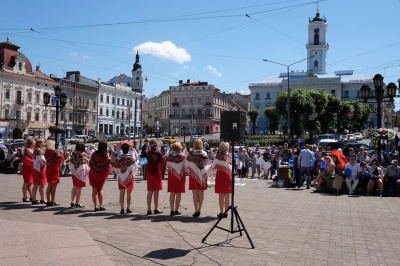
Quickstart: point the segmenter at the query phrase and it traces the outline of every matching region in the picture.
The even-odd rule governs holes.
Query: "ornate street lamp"
[[[374,85],[375,89],[375,97],[377,105],[377,127],[380,128],[382,127],[381,108],[381,102],[388,102],[393,103],[394,99],[396,95],[397,86],[393,82],[389,83],[386,87],[386,97],[390,99],[386,100],[383,100],[385,95],[385,91],[384,89],[385,85],[383,82],[383,78],[380,74],[376,74],[373,78]],[[371,88],[367,85],[363,85],[360,90],[360,94],[366,103],[368,99],[372,99],[370,98]],[[381,161],[381,141],[382,140],[378,139],[378,160]],[[399,84],[400,87],[400,81]]]
[[[56,98],[57,96],[56,105],[56,115],[55,113],[56,122],[55,124],[57,128],[58,126],[58,120],[59,114],[62,108],[65,107],[65,106],[67,102],[67,95],[64,93],[62,93],[62,89],[58,86],[57,86],[55,87],[54,88]],[[51,97],[49,93],[44,93],[43,98],[44,103],[47,108],[51,100],[50,99]],[[59,132],[55,131],[55,148],[58,149],[58,133]]]

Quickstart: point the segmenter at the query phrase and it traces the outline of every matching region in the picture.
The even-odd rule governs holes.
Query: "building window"
[[[86,106],[84,107],[89,108],[89,100],[86,101]]]
[[[201,103],[202,101],[202,97],[200,95],[198,98],[198,103]]]
[[[44,113],[43,116],[43,122],[47,122],[47,113]]]
[[[336,95],[336,91],[335,90],[331,90],[331,95],[335,96]]]
[[[103,95],[101,93],[100,98],[100,102],[103,102]]]
[[[178,115],[178,109],[174,109],[174,115]]]
[[[125,103],[125,99],[122,99],[122,104],[124,107]]]
[[[69,115],[69,121],[72,121],[72,113],[69,113],[68,117]],[[47,119],[47,114],[46,117]]]
[[[205,114],[209,116],[210,114],[210,109],[206,109],[205,112]]]
[[[9,100],[10,98],[10,90],[8,89],[6,89],[5,94],[5,99]]]
[[[22,92],[21,91],[17,91],[16,99],[18,103],[22,103]]]
[[[18,70],[21,71],[22,71],[22,64],[20,61],[18,64]]]
[[[112,104],[115,104],[115,97],[112,97]]]
[[[73,105],[73,101],[71,96],[69,99],[69,105],[72,106]]]
[[[117,105],[120,105],[120,98],[117,98]]]
[[[93,109],[96,109],[96,101],[93,101]],[[89,103],[88,104],[89,106]]]
[[[63,121],[64,119],[64,112],[61,112],[60,116],[60,120]]]
[[[131,101],[127,100],[127,106],[130,106],[130,102]]]
[[[28,103],[32,103],[32,93],[29,92],[27,95],[27,101]]]
[[[202,109],[198,109],[198,115],[202,115]]]
[[[318,60],[315,60],[314,63],[314,68],[318,68]]]
[[[31,121],[31,113],[29,110],[27,113],[27,120],[30,121]]]
[[[36,94],[35,95],[35,104],[40,104],[40,94],[38,93]]]
[[[271,97],[269,92],[267,92],[266,95],[266,99],[270,99]]]
[[[35,112],[35,121],[38,122],[39,120],[39,112]]]
[[[255,109],[259,109],[260,107],[260,105],[259,104],[255,104]]]
[[[178,97],[175,96],[174,98],[174,102],[177,103],[178,101]]]
[[[256,99],[260,99],[260,97],[259,93],[256,93],[255,98]]]
[[[345,98],[349,98],[349,91],[345,91],[344,94],[343,98],[344,97]]]
[[[110,116],[114,117],[115,115],[115,110],[112,110],[112,115]]]
[[[185,109],[181,109],[181,114],[184,115],[185,115],[186,110]]]
[[[109,109],[106,109],[106,116],[109,116]]]
[[[53,114],[49,115],[52,116],[50,118],[50,122],[53,123],[54,123],[55,117],[55,115]]]
[[[96,116],[94,115],[92,115],[92,123],[96,123]]]
[[[186,97],[182,97],[182,103],[186,103]]]
[[[110,98],[107,94],[106,99],[106,103],[109,103],[109,98]]]
[[[190,103],[193,103],[194,101],[194,95],[190,95]]]
[[[103,115],[103,108],[100,108],[100,115]]]
[[[121,114],[121,119],[124,120],[125,119],[125,115],[123,110]]]
[[[8,118],[9,118],[9,109],[5,109],[4,114],[6,115],[3,117]]]
[[[210,103],[211,101],[210,100],[210,96],[206,96],[206,103]]]
[[[116,119],[119,119],[119,111],[117,111],[116,114]]]
[[[319,45],[319,29],[314,29],[314,45]]]

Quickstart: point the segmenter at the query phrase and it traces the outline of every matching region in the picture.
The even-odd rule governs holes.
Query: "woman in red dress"
[[[33,171],[33,149],[35,145],[35,143],[33,139],[30,138],[26,140],[22,163],[22,173],[24,182],[22,188],[23,198],[23,202],[27,202],[32,201],[33,197],[32,193],[33,179],[32,173]],[[29,193],[29,198],[27,197],[27,193]]]
[[[103,192],[103,188],[104,184],[107,179],[112,167],[110,158],[109,157],[107,149],[107,141],[100,141],[98,145],[98,150],[93,153],[90,159],[89,164],[90,169],[89,174],[89,180],[92,187],[92,198],[94,205],[94,212],[106,210],[104,207],[103,200],[104,196]]]
[[[41,204],[45,204],[46,202],[44,198],[44,187],[46,184],[46,162],[43,151],[44,145],[44,140],[42,139],[38,139],[35,144],[35,148],[33,154],[34,161],[33,162],[33,170],[32,172],[34,183],[32,191],[32,204],[39,204],[39,200],[36,200],[36,195],[39,187],[40,201]]]
[[[84,206],[80,203],[80,199],[82,187],[86,187],[86,180],[88,176],[89,172],[89,168],[88,164],[89,160],[87,153],[86,155],[84,144],[81,142],[77,142],[75,150],[70,156],[70,161],[69,159],[68,164],[71,174],[73,183],[73,187],[71,191],[71,199],[70,208],[83,208]],[[75,204],[74,202],[75,199]]]
[[[147,203],[148,209],[147,213],[148,215],[152,214],[151,207],[151,201],[154,194],[154,214],[158,214],[163,212],[158,209],[159,191],[163,189],[162,176],[162,171],[166,164],[166,158],[158,149],[158,145],[156,140],[151,140],[149,143],[149,150],[145,153],[148,160],[147,175]]]
[[[46,146],[46,150],[44,154],[46,161],[47,165],[46,166],[46,176],[48,185],[46,190],[47,206],[59,206],[55,199],[56,190],[57,186],[60,181],[60,171],[61,165],[64,160],[64,156],[59,152],[55,148],[55,142],[49,139]]]
[[[131,213],[130,207],[131,203],[131,194],[134,187],[134,179],[137,168],[136,160],[137,158],[134,154],[130,155],[130,146],[124,142],[121,147],[123,154],[112,163],[115,172],[118,176],[118,187],[120,191],[120,200],[121,208],[120,215],[125,213],[124,207],[125,195],[125,191],[127,195],[126,203],[127,201],[127,206],[126,213]]]
[[[169,216],[180,215],[179,208],[181,200],[181,193],[185,193],[186,174],[184,167],[186,156],[182,151],[183,147],[182,147],[181,143],[177,142],[172,145],[171,150],[172,152],[168,155],[167,159],[168,177],[168,192],[170,192],[170,202],[171,212]]]
[[[229,152],[229,143],[223,141],[220,145],[215,158],[212,169],[216,169],[215,189],[215,193],[218,193],[219,197],[219,203],[220,211],[217,217],[220,218],[225,218],[228,216],[225,212],[229,206],[229,197],[232,190],[232,185],[231,181],[232,175],[232,157]]]
[[[189,190],[192,190],[194,206],[195,210],[193,217],[199,217],[201,213],[201,210],[204,199],[204,192],[207,188],[207,178],[210,173],[211,168],[211,164],[209,158],[207,154],[203,149],[203,143],[201,139],[196,139],[193,143],[193,149],[188,153],[185,164],[186,170],[189,174]]]

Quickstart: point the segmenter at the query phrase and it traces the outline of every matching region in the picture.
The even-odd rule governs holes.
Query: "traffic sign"
[[[352,112],[348,112],[347,117],[349,118],[347,119],[352,119],[354,117],[354,113]]]

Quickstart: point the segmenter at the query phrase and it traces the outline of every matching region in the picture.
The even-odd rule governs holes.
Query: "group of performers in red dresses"
[[[34,204],[45,204],[49,206],[59,205],[55,199],[57,185],[60,181],[60,166],[65,161],[68,165],[71,172],[73,186],[71,192],[71,208],[84,208],[80,201],[82,187],[86,187],[87,178],[92,188],[92,198],[95,212],[105,210],[104,203],[103,187],[112,169],[117,174],[120,193],[121,214],[132,212],[130,208],[135,175],[138,168],[138,158],[137,153],[132,153],[133,147],[129,142],[118,145],[122,152],[118,157],[116,151],[109,153],[107,143],[103,141],[99,142],[98,149],[90,157],[85,151],[84,143],[77,143],[75,150],[67,159],[54,148],[54,141],[48,141],[46,145],[46,151],[43,153],[44,142],[41,138],[35,142],[31,139],[27,139],[25,146],[22,171],[24,182],[22,189],[24,203],[30,201]],[[181,200],[181,194],[185,193],[186,181],[186,172],[189,176],[189,188],[192,192],[194,207],[193,217],[200,217],[204,196],[204,192],[207,188],[207,179],[214,172],[216,173],[215,192],[219,194],[220,218],[226,217],[224,213],[229,205],[229,195],[232,191],[231,174],[231,156],[229,152],[229,144],[225,142],[221,143],[215,159],[212,165],[207,153],[203,149],[203,142],[197,138],[193,143],[193,149],[186,154],[183,150],[183,145],[178,142],[171,145],[171,152],[166,156],[161,153],[156,140],[151,140],[145,155],[148,161],[147,170],[147,215],[163,213],[159,208],[159,191],[163,189],[162,173],[165,165],[168,169],[168,191],[170,195],[169,201],[171,210],[170,216],[180,215],[179,209]],[[44,185],[48,184],[46,194],[47,202],[44,197]],[[35,199],[39,188],[40,200]],[[151,207],[152,199],[154,203],[153,212]],[[125,193],[126,195],[126,210],[125,207]]]

